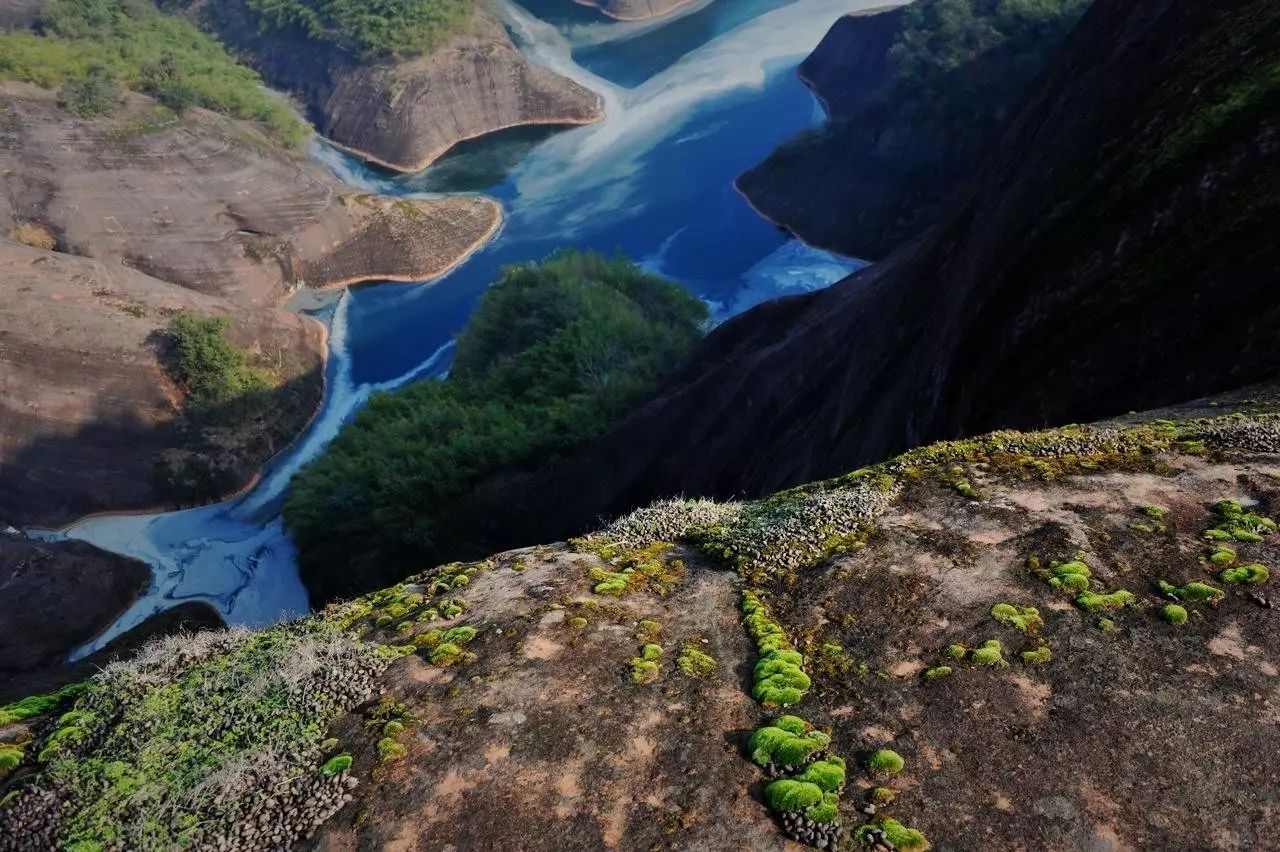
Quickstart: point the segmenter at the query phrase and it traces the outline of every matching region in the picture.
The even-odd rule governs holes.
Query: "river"
[[[671,19],[636,23],[605,22],[595,13],[564,0],[537,0],[526,7],[504,5],[504,20],[527,57],[602,94],[606,116],[599,124],[564,131],[516,130],[468,144],[420,175],[394,176],[372,169],[318,141],[312,156],[354,187],[380,193],[414,196],[461,191],[480,191],[503,203],[507,220],[494,240],[445,277],[420,284],[377,284],[351,289],[316,312],[331,328],[326,397],[321,410],[305,434],[267,466],[255,488],[236,500],[181,512],[91,517],[57,533],[144,560],[153,567],[153,587],[105,633],[75,653],[81,657],[165,607],[192,600],[210,602],[232,625],[263,626],[308,610],[307,596],[296,569],[294,548],[278,516],[292,474],[316,455],[372,393],[447,373],[455,336],[479,295],[505,264],[543,257],[559,246],[623,252],[707,300],[719,320],[772,297],[827,286],[862,264],[803,246],[758,217],[732,187],[734,177],[766,156],[778,143],[822,119],[818,104],[793,71],[841,13],[875,6],[883,0],[721,0],[693,3]]]

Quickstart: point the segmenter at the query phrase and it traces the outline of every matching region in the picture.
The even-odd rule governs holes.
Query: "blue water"
[[[182,512],[90,518],[62,533],[151,563],[155,579],[151,591],[82,654],[175,602],[199,599],[213,604],[230,623],[260,626],[306,610],[308,599],[296,571],[294,549],[277,516],[292,474],[317,455],[373,393],[444,374],[451,358],[452,339],[503,265],[540,258],[561,246],[623,252],[708,300],[720,320],[777,295],[825,287],[862,264],[803,246],[758,217],[732,187],[733,178],[765,157],[778,143],[822,118],[815,100],[796,78],[794,68],[838,16],[880,0],[716,0],[660,24],[607,24],[587,8],[561,9],[550,23],[508,4],[503,17],[526,56],[601,93],[607,117],[600,124],[554,133],[525,129],[471,144],[419,176],[398,176],[379,171],[319,142],[313,156],[354,187],[387,194],[418,195],[460,190],[481,191],[502,203],[507,219],[498,237],[443,279],[418,285],[386,284],[354,288],[324,310],[331,329],[326,401],[307,433],[269,465],[258,485],[243,498]]]

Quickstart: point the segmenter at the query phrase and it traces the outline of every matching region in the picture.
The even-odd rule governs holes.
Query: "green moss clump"
[[[645,685],[656,681],[660,675],[660,665],[656,662],[637,657],[630,660],[630,678],[633,683],[639,685]]]
[[[872,803],[878,806],[886,806],[892,804],[896,798],[896,793],[893,789],[881,786],[882,787],[876,787],[869,793],[869,798]]]
[[[351,766],[353,761],[351,755],[345,753],[333,757],[326,761],[320,768],[320,772],[325,775],[335,775],[348,770]]]
[[[684,643],[677,661],[678,670],[686,677],[697,679],[705,679],[714,676],[718,667],[716,660],[690,643]]]
[[[1197,603],[1203,603],[1215,606],[1227,597],[1225,591],[1209,584],[1198,581],[1192,581],[1180,587],[1168,583],[1164,581],[1159,581],[1158,586],[1163,593],[1172,598],[1183,601]]]
[[[1126,607],[1136,606],[1138,600],[1135,595],[1125,589],[1121,589],[1107,594],[1088,592],[1081,592],[1075,599],[1076,604],[1087,612],[1093,613],[1118,611]]]
[[[830,736],[811,727],[804,719],[790,715],[783,715],[754,732],[748,743],[748,752],[752,761],[763,768],[771,766],[790,768],[802,766],[815,755],[824,751],[830,744]]]
[[[1247,512],[1236,500],[1218,500],[1210,509],[1221,519],[1205,535],[1207,539],[1221,541],[1231,539],[1244,543],[1255,543],[1260,542],[1277,531],[1277,524],[1271,519]]]
[[[1099,629],[1105,632],[1111,632],[1115,631],[1116,627],[1115,621],[1109,618],[1104,617],[1097,620],[1097,625]]]
[[[1047,572],[1042,572],[1050,586],[1060,590],[1080,592],[1089,590],[1092,574],[1090,569],[1084,561],[1077,559],[1052,566]]]
[[[1009,665],[1002,656],[1003,646],[999,640],[993,639],[986,641],[980,646],[970,651],[970,660],[976,665],[1003,667]]]
[[[1052,650],[1047,646],[1042,646],[1033,650],[1024,651],[1020,653],[1020,658],[1025,664],[1040,665],[1049,663],[1052,659]]]
[[[1035,607],[1021,606],[1005,603],[998,603],[993,606],[990,611],[991,616],[999,623],[1006,626],[1015,628],[1023,632],[1037,632],[1045,626],[1039,612]]]
[[[1237,552],[1233,549],[1229,547],[1219,545],[1211,548],[1207,558],[1211,564],[1225,566],[1233,564],[1237,558]]]
[[[800,701],[810,688],[812,682],[802,669],[804,659],[802,655],[792,650],[770,651],[761,657],[754,668],[754,685],[751,695],[766,708],[790,706]]]
[[[588,620],[584,617],[578,616],[569,620],[569,625],[575,629],[585,629],[589,624]]]
[[[56,692],[29,696],[18,701],[0,707],[0,726],[8,725],[50,712],[66,701],[70,701],[83,693],[88,685],[84,683],[74,683],[63,687]]]
[[[1160,521],[1164,519],[1168,514],[1168,510],[1163,507],[1155,505],[1149,505],[1142,508],[1142,513],[1153,520]]]
[[[928,839],[919,830],[905,826],[898,821],[887,817],[883,817],[861,826],[854,832],[854,839],[860,843],[868,843],[870,832],[877,829],[884,832],[885,839],[892,843],[894,849],[904,852],[922,852],[929,847]]]
[[[404,724],[397,720],[387,721],[383,728],[383,735],[393,737],[398,735],[404,731]]]
[[[823,790],[813,783],[791,779],[780,779],[769,784],[765,791],[765,799],[769,808],[776,812],[801,812],[819,804],[823,798]]]
[[[651,636],[659,634],[663,628],[660,622],[646,619],[638,622],[638,632],[644,635]]]
[[[1171,624],[1177,626],[1186,625],[1188,618],[1188,613],[1185,608],[1177,604],[1167,604],[1162,607],[1161,612],[1162,618]]]
[[[930,667],[924,671],[923,675],[925,679],[932,680],[940,679],[948,677],[953,673],[952,667],[944,665]]]
[[[968,649],[964,644],[958,643],[953,643],[946,648],[946,655],[953,660],[962,660],[968,655]]]
[[[743,595],[743,609],[748,630],[756,643],[760,656],[753,670],[753,698],[768,708],[790,706],[800,701],[811,686],[811,680],[803,670],[804,657],[792,648],[781,626],[770,618],[767,608],[755,593],[747,591]]]
[[[406,747],[390,737],[384,737],[378,741],[377,746],[379,757],[382,762],[393,762],[401,760],[406,754]]]
[[[19,766],[23,759],[25,748],[15,744],[0,744],[0,777]]]
[[[888,749],[879,749],[869,756],[866,763],[868,769],[873,775],[882,776],[892,776],[901,772],[905,764],[903,758],[895,751]]]
[[[659,645],[653,644],[645,644],[642,648],[640,657],[644,660],[655,662],[661,659],[663,651]]]
[[[840,791],[844,787],[846,778],[846,764],[842,758],[832,755],[809,764],[795,779],[815,784],[825,792],[832,793]]]
[[[377,628],[382,628],[390,625],[394,622],[394,618],[389,615],[380,615],[375,619],[374,626]]]
[[[1269,579],[1269,570],[1264,566],[1257,563],[1252,563],[1223,570],[1219,576],[1220,580],[1226,583],[1241,584],[1251,584],[1256,585],[1266,583]]]

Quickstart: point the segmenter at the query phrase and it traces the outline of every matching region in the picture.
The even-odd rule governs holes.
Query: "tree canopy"
[[[528,470],[598,435],[655,387],[700,338],[708,313],[705,304],[671,282],[646,273],[625,259],[562,251],[543,261],[508,267],[485,295],[458,339],[455,362],[447,380],[423,380],[393,392],[376,395],[327,448],[294,478],[283,516],[298,545],[304,577],[353,563],[364,577],[344,588],[327,588],[330,593],[350,592],[377,582],[379,569],[403,573],[406,561],[450,558],[472,536],[476,519],[468,514],[467,496],[483,479],[501,472]]]

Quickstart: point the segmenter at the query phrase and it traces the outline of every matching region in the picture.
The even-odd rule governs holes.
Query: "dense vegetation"
[[[314,581],[317,568],[360,564],[361,581],[324,591],[334,593],[372,584],[381,568],[392,576],[416,559],[448,558],[474,538],[475,519],[467,516],[466,495],[483,479],[497,473],[527,469],[596,436],[648,392],[695,344],[708,315],[704,304],[674,284],[647,274],[626,260],[563,251],[542,262],[509,267],[486,294],[457,342],[456,360],[449,379],[421,381],[395,392],[377,395],[325,451],[296,477],[283,515],[298,544],[304,573]]]
[[[1001,107],[1018,94],[1038,72],[1090,4],[1091,0],[922,0],[907,7],[903,27],[890,51],[899,85],[890,98],[912,92],[948,114],[960,115],[976,108],[983,112],[993,103]],[[976,63],[972,60],[996,50],[992,61]]]
[[[427,52],[467,24],[474,12],[474,0],[303,0],[246,0],[247,5],[266,29],[299,29],[309,37],[341,45],[367,58],[383,56],[404,57]]]
[[[204,317],[184,312],[175,316],[169,326],[175,349],[171,371],[188,393],[187,408],[199,418],[226,421],[244,416],[262,407],[272,383],[264,370],[250,366],[248,353],[225,338],[230,321],[225,317]]]
[[[177,112],[197,105],[238,118],[260,122],[276,139],[292,144],[303,138],[306,129],[285,104],[265,90],[257,73],[241,65],[218,43],[184,20],[162,14],[147,0],[49,0],[42,12],[40,33],[16,32],[0,35],[0,79],[26,80],[48,88],[59,87],[63,105],[83,116],[109,115],[120,101],[122,88],[149,94]]]

